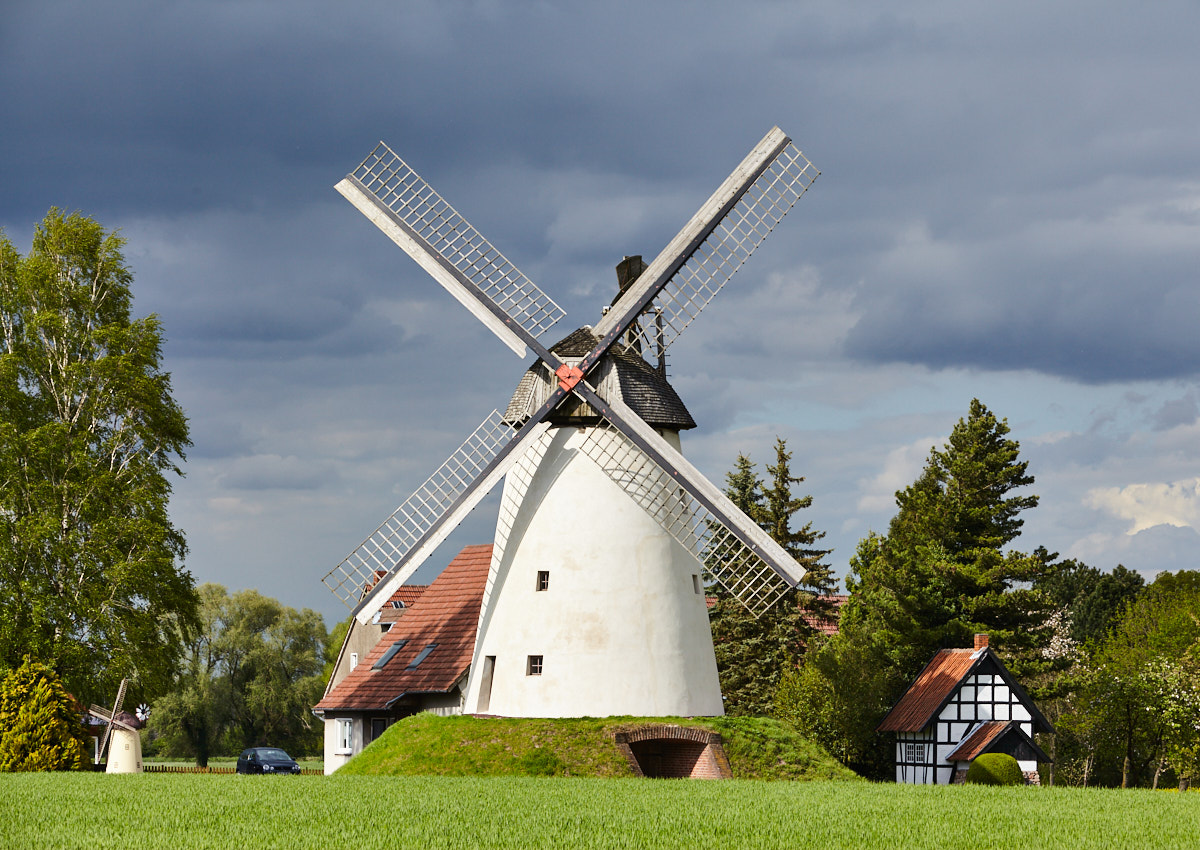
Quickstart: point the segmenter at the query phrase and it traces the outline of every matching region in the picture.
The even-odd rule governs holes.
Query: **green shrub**
[[[1009,755],[1001,753],[987,753],[977,757],[971,764],[966,775],[965,782],[969,784],[996,785],[1008,786],[1025,784],[1025,777],[1016,759]]]
[[[58,677],[50,668],[26,658],[22,666],[6,676],[0,684],[0,771],[82,770],[91,762],[87,754],[88,737],[81,720],[81,708],[73,697],[66,691]]]

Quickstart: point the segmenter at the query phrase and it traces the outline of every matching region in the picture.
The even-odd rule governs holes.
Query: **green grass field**
[[[848,782],[789,782],[493,777],[249,777],[202,775],[0,774],[0,848],[41,848],[307,848],[573,848],[906,848],[1194,848],[1200,845],[1200,794],[1063,788],[915,787]]]

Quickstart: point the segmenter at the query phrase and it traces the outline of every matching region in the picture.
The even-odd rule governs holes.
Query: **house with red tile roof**
[[[326,695],[343,680],[376,645],[381,639],[421,596],[428,585],[403,585],[395,591],[386,604],[374,615],[369,623],[364,624],[352,617],[325,691]],[[370,591],[370,585],[363,592]]]
[[[402,607],[391,609],[404,613],[380,618],[380,638],[342,677],[332,676],[323,699],[312,709],[325,723],[325,771],[330,774],[382,733],[395,720],[426,710],[447,715],[460,713],[477,632],[480,608],[492,556],[492,544],[465,547],[431,584]],[[341,656],[348,655],[349,632]]]
[[[881,723],[877,731],[896,733],[896,782],[919,784],[947,784],[962,780],[971,762],[980,754],[1002,752],[1015,757],[1029,781],[1037,782],[1037,763],[1051,760],[1034,740],[1034,734],[1055,732],[1051,725],[988,644],[988,635],[976,635],[974,649],[943,649],[937,653]]]

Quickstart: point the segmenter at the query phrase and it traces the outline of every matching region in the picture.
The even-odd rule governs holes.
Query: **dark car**
[[[237,762],[236,770],[237,774],[301,774],[301,766],[284,751],[278,748],[266,747],[259,747],[245,750],[240,755]]]

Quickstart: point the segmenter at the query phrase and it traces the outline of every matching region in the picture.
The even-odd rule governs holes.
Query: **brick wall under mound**
[[[732,774],[721,736],[717,733],[697,728],[668,725],[651,725],[618,731],[614,735],[615,743],[624,755],[635,775],[656,778],[681,778],[714,779],[731,778]]]

